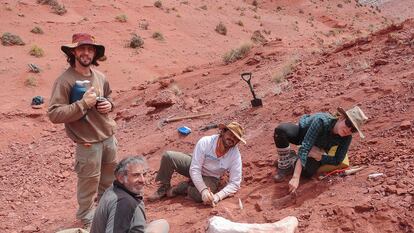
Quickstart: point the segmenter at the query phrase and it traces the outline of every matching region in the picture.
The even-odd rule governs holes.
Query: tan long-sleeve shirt
[[[110,97],[111,91],[109,84],[103,74],[97,70],[91,69],[91,76],[84,76],[77,72],[70,66],[55,82],[53,88],[47,115],[53,124],[64,123],[67,134],[71,139],[77,143],[94,143],[102,141],[112,136],[115,132],[116,124],[114,120],[110,118],[108,114],[99,113],[95,107],[88,109],[87,105],[84,100],[79,100],[73,103],[70,103],[70,95],[76,80],[89,80],[91,84],[95,89],[97,96],[101,96],[107,98],[112,104],[112,101]]]

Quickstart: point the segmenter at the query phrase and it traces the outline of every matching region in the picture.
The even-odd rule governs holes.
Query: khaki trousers
[[[92,221],[94,212],[94,200],[96,193],[99,200],[103,193],[112,183],[114,179],[114,170],[117,163],[116,155],[117,147],[117,140],[114,135],[101,142],[90,144],[77,144],[76,149],[75,171],[76,171],[78,179],[77,186],[77,199],[79,206],[76,216],[79,219],[84,223],[89,223]]]
[[[189,155],[184,153],[172,151],[166,151],[163,155],[161,159],[160,167],[158,173],[156,177],[156,181],[159,181],[162,185],[166,187],[170,187],[171,185],[170,183],[173,173],[176,172],[186,177],[191,178],[189,172],[192,157]],[[215,193],[218,191],[219,179],[215,177],[203,176],[203,179],[207,187],[209,187],[212,192]],[[197,202],[202,202],[201,194],[194,185],[190,185],[187,190],[187,195]]]

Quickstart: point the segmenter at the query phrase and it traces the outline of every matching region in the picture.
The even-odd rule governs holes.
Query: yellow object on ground
[[[349,160],[348,155],[347,153],[343,161],[339,164],[335,166],[336,165],[331,165],[327,164],[320,166],[317,173],[326,173],[335,170],[339,169],[343,169],[349,167]],[[332,146],[334,147],[331,147],[328,153],[328,156],[335,156],[336,150],[337,150],[337,146]]]

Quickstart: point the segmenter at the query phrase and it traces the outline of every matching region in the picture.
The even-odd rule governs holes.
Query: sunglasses
[[[358,132],[357,131],[357,130],[351,121],[352,120],[346,119],[345,121],[345,125],[349,128],[350,128],[352,133]]]

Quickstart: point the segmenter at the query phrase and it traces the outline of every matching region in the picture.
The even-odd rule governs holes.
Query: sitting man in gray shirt
[[[148,166],[144,157],[140,156],[134,156],[125,158],[119,162],[114,172],[116,179],[110,187],[104,193],[100,200],[94,216],[90,233],[163,233],[169,233],[169,225],[167,221],[162,219],[151,222],[147,226],[146,221],[145,209],[142,195],[145,184],[145,177]]]

